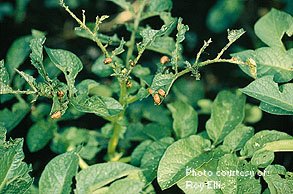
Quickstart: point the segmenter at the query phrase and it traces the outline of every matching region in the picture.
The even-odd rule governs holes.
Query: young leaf
[[[48,142],[52,139],[54,134],[57,130],[57,127],[56,123],[44,120],[40,120],[31,127],[28,132],[27,137],[27,144],[30,151],[31,152],[35,152],[40,150],[44,147],[45,147]]]
[[[245,143],[254,135],[254,130],[252,127],[248,127],[241,124],[240,124],[224,138],[223,145],[227,146],[231,151],[237,151],[244,147]]]
[[[292,36],[293,32],[292,28],[293,22],[293,17],[290,15],[284,12],[277,10],[273,8],[270,12],[258,20],[255,25],[254,28],[256,35],[265,43],[269,46],[272,47],[278,47],[282,49],[286,49],[285,48],[282,42],[282,37],[286,32],[288,36]]]
[[[254,136],[247,141],[244,147],[241,151],[240,154],[243,156],[251,157],[256,151],[264,147],[267,143],[279,140],[293,139],[291,138],[293,137],[285,133],[273,130],[269,131],[270,130],[262,130],[254,135]]]
[[[271,105],[283,110],[291,112],[293,111],[293,97],[292,99],[293,84],[291,83],[284,84],[279,87],[278,84],[273,81],[273,76],[265,76],[265,77],[257,79],[241,90],[242,92],[263,102]]]
[[[265,168],[263,179],[267,182],[267,183],[271,194],[282,194],[291,193],[293,189],[292,179],[292,175],[290,176],[288,172],[287,174],[285,167],[284,167],[280,165],[271,165]],[[281,178],[284,177],[286,178]]]
[[[33,181],[29,174],[32,170],[31,166],[26,164],[22,161],[24,158],[24,154],[22,150],[23,144],[23,139],[19,139],[11,140],[5,143],[5,139],[3,136],[5,136],[6,132],[5,128],[1,127],[1,136],[2,142],[0,140],[0,155],[1,153],[0,162],[1,167],[0,172],[0,193],[25,193],[31,185]]]
[[[106,185],[116,180],[126,176],[137,174],[141,171],[137,168],[128,164],[117,162],[109,162],[107,163],[101,163],[93,165],[79,172],[76,177],[76,193],[92,193]]]
[[[147,147],[141,159],[141,163],[140,167],[142,170],[145,177],[147,181],[147,184],[151,183],[156,177],[157,175],[157,171],[159,164],[160,160],[168,146],[170,146],[174,141],[174,139],[169,137],[165,137],[167,138],[163,138],[158,141],[153,142],[149,145]]]
[[[43,64],[43,45],[46,39],[44,36],[40,36],[42,37],[37,37],[33,38],[30,42],[30,47],[32,51],[30,55],[31,61],[31,62],[38,71],[38,73],[42,76],[44,80],[48,81],[49,79]]]
[[[217,172],[246,172],[246,173],[242,175],[232,174],[226,174],[226,176],[222,173],[220,177],[219,175],[219,179],[221,182],[221,189],[224,194],[237,193],[245,193],[250,194],[261,193],[261,188],[260,179],[255,179],[256,168],[244,160],[240,160],[234,155],[230,154],[226,154],[219,160],[218,165]]]
[[[9,132],[17,126],[29,111],[30,109],[30,108],[26,102],[20,101],[20,102],[13,104],[11,112],[10,110],[6,108],[0,111],[0,124],[2,124],[7,130]]]
[[[261,78],[268,75],[273,75],[276,82],[285,82],[290,81],[293,77],[293,71],[292,66],[293,62],[293,58],[290,53],[292,49],[288,51],[284,51],[278,48],[263,47],[263,48],[256,49],[255,51],[251,50],[242,51],[242,52],[232,54],[232,56],[237,57],[238,57],[243,61],[249,61],[249,59],[253,59],[255,61],[256,67],[256,76],[252,75],[250,69],[249,65],[241,65],[239,66],[244,72],[250,76],[254,77]]]
[[[46,166],[43,172],[42,173],[39,183],[39,193],[41,194],[54,193],[58,193],[67,194],[71,193],[71,189],[72,179],[76,174],[78,169],[78,163],[79,159],[76,153],[72,152],[68,152],[60,155],[52,159]]]
[[[6,67],[10,77],[14,77],[13,76],[15,73],[14,69],[19,67],[25,60],[29,54],[30,50],[30,49],[29,45],[32,38],[31,34],[27,36],[23,36],[15,40],[10,47],[7,53],[6,60]]]
[[[209,136],[214,142],[214,144],[217,144],[223,141],[224,137],[230,133],[237,125],[241,123],[244,118],[245,110],[245,96],[239,93],[235,94],[232,93],[227,91],[221,91],[217,96],[213,103],[212,107],[211,118],[207,121],[206,126],[207,131]]]
[[[175,132],[176,136],[178,139],[187,137],[191,135],[196,134],[198,125],[198,117],[197,113],[193,108],[193,107],[186,103],[181,101],[176,101],[167,105],[172,114],[173,120],[173,129]]]
[[[124,52],[125,51],[123,47],[124,47],[125,43],[126,43],[122,37],[122,39],[120,43],[119,47],[118,47],[114,50],[112,52],[112,57],[110,58],[114,58],[113,57],[118,55]]]
[[[55,49],[45,48],[46,51],[48,55],[51,60],[55,65],[58,68],[64,73],[69,89],[69,97],[72,97],[75,92],[75,88],[74,85],[75,79],[78,73],[82,70],[83,66],[79,58],[74,54],[68,51],[60,49]]]
[[[93,113],[99,115],[97,116],[107,117],[116,115],[120,113],[123,109],[122,105],[117,101],[113,98],[110,97],[96,96],[89,97],[85,95],[79,95],[71,101],[71,104],[78,110],[82,112]]]
[[[181,139],[170,145],[165,152],[160,161],[158,169],[158,182],[160,186],[163,190],[168,188],[172,186],[182,179],[187,176],[186,173],[186,168],[191,167],[195,169],[201,166],[205,163],[212,159],[213,154],[209,152],[204,153],[204,150],[211,145],[210,141],[199,136],[193,135],[187,138]]]

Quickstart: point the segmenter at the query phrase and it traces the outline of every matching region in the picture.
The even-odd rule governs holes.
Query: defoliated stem
[[[126,67],[128,70],[129,66],[129,61],[131,57],[133,54],[135,43],[136,34],[138,29],[141,17],[143,11],[147,1],[142,1],[137,14],[136,14],[134,22],[134,28],[131,34],[130,43],[128,50],[126,59],[125,64],[126,62]],[[137,59],[136,62],[138,61]]]

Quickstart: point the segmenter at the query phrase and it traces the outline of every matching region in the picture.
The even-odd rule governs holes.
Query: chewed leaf
[[[126,43],[122,37],[120,44],[119,47],[118,47],[114,50],[112,52],[112,57],[111,58],[124,52],[125,51],[123,47],[124,47],[125,43]]]
[[[117,101],[113,98],[109,97],[97,96],[88,97],[87,95],[79,95],[71,101],[72,105],[78,110],[82,112],[93,113],[103,117],[108,117],[116,115],[122,111],[123,109],[122,105]]]
[[[228,37],[227,37],[229,41],[230,42],[234,42],[238,39],[245,33],[244,29],[240,28],[242,29],[236,30],[229,30],[228,28],[227,32],[228,30]]]
[[[153,80],[151,85],[151,89],[154,91],[158,91],[160,89],[164,89],[162,90],[166,91],[166,95],[167,95],[173,82],[174,82],[175,76],[174,74],[164,74],[158,73],[160,74],[156,74]]]
[[[43,63],[43,45],[46,39],[43,35],[42,37],[37,37],[33,38],[30,42],[30,47],[32,51],[30,55],[31,61],[31,62],[35,67],[38,71],[39,74],[46,80],[48,80],[48,77],[45,69]]]
[[[178,32],[176,36],[177,39],[176,40],[177,44],[183,42],[185,38],[185,34],[189,29],[188,25],[184,25],[182,22],[182,18],[180,18],[178,19],[177,30]]]
[[[55,65],[58,68],[64,73],[67,83],[69,87],[69,95],[71,98],[74,92],[75,94],[75,90],[74,85],[75,79],[78,73],[82,70],[83,66],[79,58],[74,54],[72,52],[60,49],[55,49],[45,48],[46,51],[48,55],[51,60]]]
[[[284,46],[282,42],[282,38],[285,33],[287,33],[289,37],[290,36],[292,35],[293,30],[292,25],[293,27],[293,18],[291,15],[273,8],[270,12],[258,20],[255,25],[254,28],[256,35],[266,44],[271,47],[278,47],[284,50]]]

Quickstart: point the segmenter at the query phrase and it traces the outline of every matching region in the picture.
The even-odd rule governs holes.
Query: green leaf
[[[292,99],[293,84],[291,83],[284,84],[279,87],[278,84],[273,81],[273,76],[265,76],[265,77],[257,79],[241,90],[244,93],[263,102],[287,111],[292,112],[293,110],[293,97]]]
[[[93,80],[89,79],[86,79],[82,81],[76,86],[76,90],[77,89],[79,94],[94,95],[105,96],[109,97],[112,96],[112,89],[109,87],[105,85],[103,85]]]
[[[30,41],[30,47],[32,51],[30,55],[31,61],[31,62],[38,71],[38,73],[42,76],[44,80],[48,80],[48,76],[44,67],[43,62],[43,45],[46,39],[45,36],[38,37],[38,36],[34,38]]]
[[[132,71],[133,75],[134,75],[139,78],[143,79],[147,76],[150,75],[151,72],[149,68],[148,67],[144,67],[140,65],[136,65],[133,69]]]
[[[151,50],[159,53],[164,54],[171,56],[173,51],[174,49],[175,51],[175,42],[173,38],[166,36],[162,36],[164,37],[157,37],[150,45],[146,47],[147,50]]]
[[[282,37],[286,32],[288,36],[292,36],[293,31],[292,29],[293,21],[293,17],[290,15],[284,12],[277,10],[273,8],[270,12],[258,20],[255,25],[254,28],[256,35],[265,43],[269,46],[272,47],[278,47],[284,49],[285,49],[283,44],[282,41]]]
[[[25,193],[29,188],[33,181],[29,174],[32,170],[31,166],[23,162],[24,154],[22,150],[23,144],[23,139],[14,139],[16,140],[11,140],[7,142],[2,142],[0,145],[0,167],[1,165],[0,172],[0,193]],[[4,132],[3,136],[7,131],[2,127],[1,127]]]
[[[218,0],[209,11],[206,21],[208,27],[211,31],[216,32],[221,32],[233,26],[241,15],[240,13],[241,13],[244,8],[244,2],[242,1],[221,0],[220,0]]]
[[[40,120],[31,127],[28,132],[27,137],[27,144],[30,151],[31,152],[35,152],[40,150],[44,147],[45,147],[48,142],[52,139],[54,134],[57,130],[57,127],[56,123],[44,120]]]
[[[280,115],[293,115],[293,111],[288,111],[275,106],[269,104],[264,102],[261,102],[259,108],[262,110],[271,114]]]
[[[257,151],[253,154],[253,155],[251,159],[251,164],[259,168],[264,168],[271,164],[273,162],[274,158],[274,153],[273,151],[265,150],[259,150]]]
[[[71,189],[72,179],[76,174],[78,169],[78,163],[79,159],[76,153],[72,152],[68,152],[60,155],[52,159],[46,166],[40,178],[39,185],[39,193],[41,194],[54,193],[63,193],[61,194],[71,193]]]
[[[0,145],[1,145],[5,142],[6,138],[6,128],[5,130],[4,126],[0,125]]]
[[[10,76],[10,78],[12,78],[15,72],[14,73],[14,69],[19,67],[25,60],[29,54],[30,52],[30,46],[29,48],[30,41],[32,38],[31,34],[27,36],[23,36],[15,40],[10,47],[7,53],[6,60],[6,65],[5,63],[8,72]]]
[[[212,158],[212,154],[209,152],[204,153],[204,150],[210,147],[211,144],[210,141],[199,136],[193,135],[187,138],[179,140],[169,146],[162,157],[159,164],[157,178],[160,186],[163,190],[168,188],[175,184],[180,180],[187,176],[186,171],[187,167],[197,168],[201,166]]]
[[[25,102],[21,101],[21,102],[16,103],[12,106],[12,110],[10,110],[6,108],[0,111],[0,124],[2,124],[7,130],[9,132],[17,126],[22,120],[26,115],[29,112],[30,108]]]
[[[224,138],[223,145],[228,147],[231,151],[237,151],[243,148],[245,144],[254,134],[254,130],[252,127],[248,127],[241,124],[237,126],[235,126],[237,127],[233,130]]]
[[[146,48],[154,42],[157,37],[159,37],[163,36],[172,28],[175,23],[175,21],[173,21],[170,23],[162,26],[160,30],[156,30],[152,29],[149,27],[146,28],[141,31],[140,34],[141,35],[143,39],[142,42],[138,43],[137,46],[137,47],[139,54],[142,54]]]
[[[144,187],[145,184],[142,182],[138,180],[134,180],[129,178],[125,178],[125,179],[118,180],[111,184],[107,192],[107,194],[117,194],[117,192],[122,193],[134,193],[132,194],[138,193],[142,193],[142,191]]]
[[[110,1],[116,4],[122,8],[126,10],[134,12],[133,8],[131,4],[132,3],[130,3],[125,0],[108,0],[106,1]]]
[[[279,165],[270,165],[265,169],[263,178],[267,183],[271,194],[287,194],[292,192],[293,188],[293,179],[291,174],[291,176],[286,173],[286,169],[283,166]],[[284,177],[285,175],[285,178],[281,178]]]
[[[85,95],[79,95],[71,101],[71,104],[78,110],[82,112],[91,113],[93,113],[99,116],[103,117],[107,117],[116,115],[120,113],[123,109],[122,105],[116,100],[114,98],[101,96],[95,96],[89,97]]]
[[[144,133],[149,137],[154,140],[160,140],[162,138],[171,136],[171,132],[169,127],[167,126],[162,125],[157,123],[149,123],[144,127],[143,132]]]
[[[212,107],[211,118],[207,121],[206,126],[207,131],[209,136],[214,142],[214,144],[219,143],[223,141],[224,137],[230,133],[236,126],[242,122],[244,118],[245,108],[245,96],[238,93],[236,94],[226,91],[221,91],[217,96],[213,103]]]
[[[147,146],[145,151],[141,159],[141,163],[140,167],[142,170],[145,177],[147,181],[147,184],[151,183],[156,177],[157,175],[157,171],[159,164],[160,161],[164,153],[168,146],[170,146],[174,141],[174,139],[170,137],[165,137],[167,138],[163,138],[158,141],[153,142]]]
[[[64,50],[60,49],[52,49],[44,47],[50,59],[55,65],[58,68],[64,73],[69,89],[69,96],[72,97],[72,96],[75,92],[74,84],[77,74],[82,70],[83,66],[79,58],[74,54],[69,51]]]
[[[24,79],[35,92],[37,91],[37,86],[38,88],[37,84],[36,79],[32,76],[22,71],[20,71],[16,69],[15,69],[18,74]]]
[[[258,150],[263,148],[267,143],[280,140],[292,139],[292,136],[289,135],[283,132],[281,132],[273,130],[262,130],[254,135],[254,136],[247,141],[244,147],[240,152],[242,156],[245,156],[250,157]]]
[[[151,1],[150,1],[146,10],[146,12],[156,12],[169,11],[171,10],[173,5],[172,0],[153,0]]]
[[[239,160],[236,155],[229,154],[225,154],[219,161],[217,171],[221,173],[219,177],[219,178],[221,182],[221,189],[223,193],[224,194],[238,193],[240,194],[244,193],[251,194],[261,193],[261,188],[260,179],[255,179],[256,168],[251,165],[244,160]],[[230,174],[226,172],[231,172],[234,174]]]
[[[142,142],[134,149],[134,150],[131,155],[131,164],[135,166],[140,166],[141,162],[141,160],[148,147],[148,146],[152,144],[152,141],[150,140],[146,140]]]
[[[171,111],[173,119],[173,129],[175,133],[177,138],[184,138],[194,134],[196,134],[198,126],[198,117],[197,113],[193,108],[193,107],[186,103],[181,101],[176,101],[167,105],[168,109]]]
[[[96,164],[91,166],[86,169],[82,170],[77,174],[76,179],[76,189],[75,191],[77,194],[90,193],[94,192],[104,186],[116,180],[126,176],[130,176],[139,173],[140,171],[139,169],[135,167],[128,164],[117,162],[109,162],[107,163],[102,163]]]
[[[213,159],[207,163],[206,163],[199,168],[195,169],[187,166],[186,170],[187,176],[185,177],[177,183],[177,186],[185,192],[183,193],[190,194],[223,194],[220,190],[221,186],[221,182],[219,181],[219,177],[216,175],[217,171],[218,160]]]
[[[124,52],[125,51],[124,48],[123,48],[126,42],[126,40],[125,42],[123,38],[122,38],[120,43],[119,46],[112,51],[112,57],[110,58],[114,58],[113,57],[118,55]]]
[[[159,89],[163,89],[166,93],[167,96],[168,94],[170,89],[174,81],[176,76],[173,74],[164,74],[158,73],[158,75],[157,73],[153,79],[152,83],[150,87],[153,91],[158,91]]]
[[[293,58],[290,54],[291,50],[287,51],[284,51],[278,48],[274,47],[273,48],[268,47],[264,47],[260,48],[255,50],[256,51],[250,50],[248,50],[233,54],[231,56],[238,57],[243,61],[248,61],[252,59],[255,61],[256,65],[256,76],[257,78],[261,78],[268,75],[273,75],[276,82],[285,82],[290,81],[293,77],[293,70],[292,66],[293,62]],[[255,76],[250,73],[250,69],[249,65],[240,65],[239,67],[248,75],[252,77],[254,77]]]

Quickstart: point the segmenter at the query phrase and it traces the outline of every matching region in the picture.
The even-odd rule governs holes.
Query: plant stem
[[[107,50],[106,49],[106,48],[99,39],[94,32],[93,32],[86,26],[85,21],[85,17],[84,17],[83,18],[83,21],[82,21],[70,10],[68,6],[66,6],[64,2],[62,1],[64,0],[61,0],[60,3],[63,8],[64,6],[64,8],[71,16],[72,17],[73,17],[80,26],[82,28],[88,32],[92,37],[92,39],[102,51],[104,53],[105,57],[109,57],[110,56]],[[83,17],[84,16],[84,13],[83,11]]]
[[[126,67],[128,70],[129,66],[129,61],[133,54],[135,43],[136,34],[138,29],[141,17],[143,11],[147,1],[142,1],[138,11],[135,17],[134,24],[134,28],[131,34],[131,37],[129,43],[130,41],[130,45],[129,45],[126,59],[125,64],[126,62]]]

